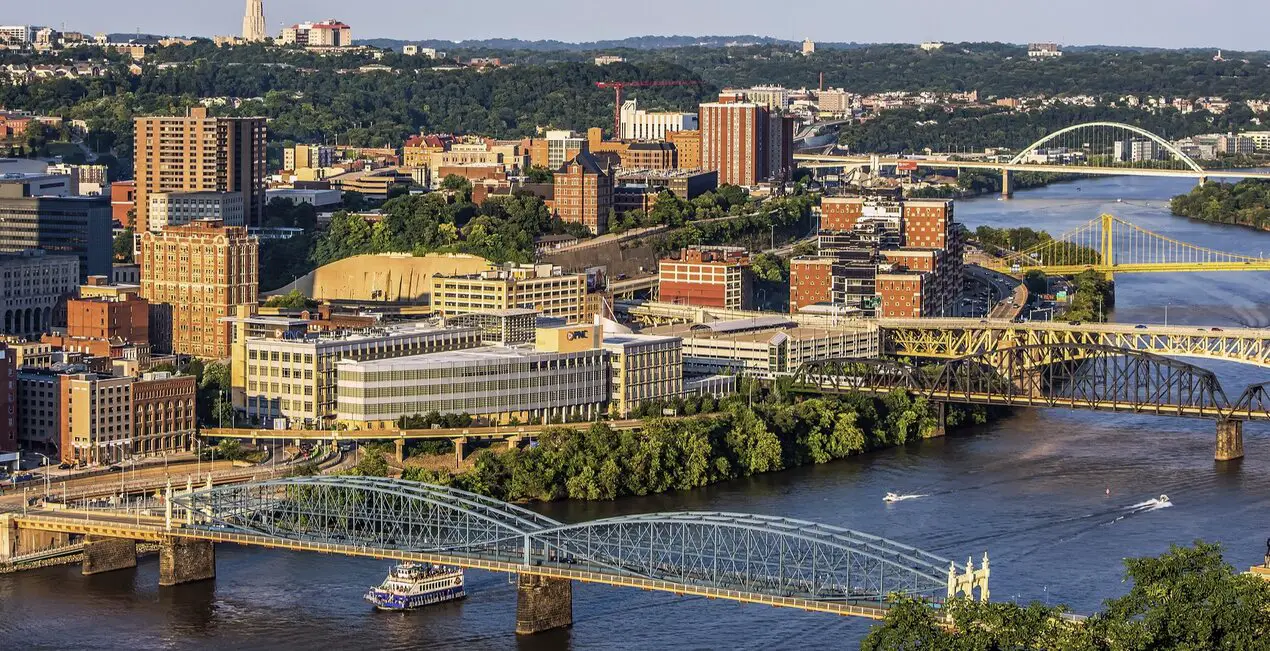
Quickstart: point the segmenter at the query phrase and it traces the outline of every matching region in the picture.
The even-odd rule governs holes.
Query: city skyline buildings
[[[529,40],[552,39],[592,41],[658,34],[683,34],[685,25],[708,25],[711,34],[737,35],[754,34],[787,40],[796,45],[806,37],[820,44],[850,42],[865,43],[941,41],[956,42],[1002,41],[1023,44],[1033,41],[1053,41],[1071,45],[1094,44],[1148,47],[1193,47],[1255,50],[1266,46],[1259,26],[1270,20],[1270,4],[1248,0],[1217,0],[1207,3],[1160,0],[1145,14],[1136,3],[1103,3],[1081,0],[1055,5],[1037,5],[1024,12],[1006,0],[973,0],[954,11],[933,0],[917,0],[905,9],[905,20],[897,21],[885,7],[857,8],[822,0],[812,0],[799,12],[776,18],[756,0],[733,0],[723,12],[717,2],[672,3],[668,0],[650,0],[648,10],[619,21],[608,20],[606,8],[569,6],[557,0],[534,6],[496,0],[486,20],[469,21],[462,5],[445,5],[387,13],[349,14],[347,5],[329,0],[272,0],[270,9],[274,18],[265,31],[274,32],[283,26],[322,15],[342,15],[363,34],[373,38],[465,40],[515,36]],[[224,3],[182,5],[179,15],[161,0],[137,0],[120,6],[69,0],[58,8],[78,17],[79,28],[91,32],[141,32],[208,36],[236,32],[241,15]],[[46,5],[29,3],[9,8],[5,21],[16,24],[60,24],[63,20],[50,14]],[[1219,32],[1194,29],[1216,15],[1240,15],[1242,20]],[[562,12],[577,14],[580,22],[593,28],[584,35],[552,18]],[[413,29],[426,10],[429,25],[445,25],[445,34]],[[1126,23],[1136,26],[1130,33],[1123,29]]]

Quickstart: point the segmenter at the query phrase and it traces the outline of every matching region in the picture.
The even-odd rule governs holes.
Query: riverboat
[[[460,568],[424,563],[402,563],[393,566],[383,584],[369,589],[364,598],[379,609],[398,611],[410,610],[437,603],[463,598],[465,594],[463,572]]]

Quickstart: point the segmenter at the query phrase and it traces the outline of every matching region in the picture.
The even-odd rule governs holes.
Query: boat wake
[[[925,494],[904,494],[902,495],[894,493],[889,493],[883,498],[883,502],[892,503],[916,499],[929,496]]]

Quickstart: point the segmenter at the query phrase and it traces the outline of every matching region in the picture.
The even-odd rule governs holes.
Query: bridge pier
[[[935,411],[936,423],[934,428],[930,433],[930,438],[944,437],[946,434],[946,403],[941,401],[934,403],[933,408]]]
[[[170,586],[215,578],[215,548],[213,542],[175,537],[168,537],[160,543],[160,572],[159,585]]]
[[[572,626],[572,582],[568,580],[521,574],[518,579],[516,634],[520,635],[533,634],[553,629]]]
[[[83,575],[92,575],[100,573],[136,567],[136,541],[131,539],[89,535],[84,538],[83,553],[83,558],[81,571]]]
[[[1216,422],[1216,446],[1215,461],[1228,461],[1244,458],[1243,433],[1243,420],[1223,419]]]
[[[405,447],[406,443],[404,439],[397,439],[395,442],[395,459],[398,464],[404,464],[405,458]]]
[[[1011,176],[1011,172],[1008,168],[1001,171],[1002,177],[1002,183],[1001,196],[1007,198],[1011,197],[1013,193]]]
[[[461,468],[462,464],[465,459],[465,449],[467,441],[467,437],[460,437],[452,439],[455,451],[456,468]]]

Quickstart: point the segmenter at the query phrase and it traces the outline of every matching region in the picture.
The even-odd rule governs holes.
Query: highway
[[[895,166],[902,162],[928,168],[959,169],[983,169],[1000,171],[1079,174],[1090,175],[1136,176],[1175,178],[1231,178],[1270,179],[1270,173],[1241,170],[1205,170],[1200,172],[1190,169],[1162,169],[1068,165],[1053,165],[999,162],[885,157],[807,154],[802,152],[793,156],[804,167],[829,167],[870,165],[876,161],[881,166]]]
[[[586,427],[587,423],[567,425],[539,424],[510,426],[391,430],[302,430],[234,428],[204,428],[199,435],[208,438],[233,438],[259,440],[314,441],[362,441],[452,439],[458,438],[499,440],[512,438],[535,439],[548,429],[572,426]],[[618,430],[639,428],[643,421],[638,418],[606,422],[611,427]]]

